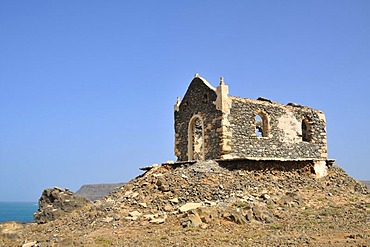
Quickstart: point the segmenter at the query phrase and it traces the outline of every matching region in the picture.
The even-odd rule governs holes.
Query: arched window
[[[258,112],[255,116],[255,133],[258,138],[264,137],[268,137],[269,135],[269,127],[267,114],[263,112]]]
[[[309,142],[312,140],[312,131],[311,126],[307,118],[304,118],[302,121],[302,126],[301,124],[302,132],[302,141]]]
[[[256,115],[255,118],[255,132],[258,138],[263,137],[263,120],[260,115]]]
[[[188,128],[188,160],[204,160],[204,130],[204,126],[202,118],[200,116],[196,115],[190,120]]]

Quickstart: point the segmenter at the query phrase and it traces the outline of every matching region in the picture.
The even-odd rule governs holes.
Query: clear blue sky
[[[77,190],[82,184],[93,183],[125,182],[140,174],[139,167],[175,159],[173,152],[174,135],[173,124],[173,107],[177,96],[183,96],[194,74],[198,73],[215,86],[223,75],[232,95],[251,98],[264,97],[283,103],[294,102],[322,110],[326,113],[329,157],[337,159],[337,164],[357,179],[370,179],[369,152],[370,133],[368,124],[370,120],[370,0],[286,1],[210,1],[201,0],[193,1],[24,1],[2,0],[0,4],[0,201],[37,201],[45,187],[59,186]]]

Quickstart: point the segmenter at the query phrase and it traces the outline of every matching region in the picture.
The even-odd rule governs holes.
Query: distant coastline
[[[82,196],[91,201],[94,201],[108,195],[110,193],[115,189],[119,187],[121,187],[125,185],[125,183],[113,183],[111,184],[90,184],[82,185],[78,191],[76,191],[76,194],[78,194]]]

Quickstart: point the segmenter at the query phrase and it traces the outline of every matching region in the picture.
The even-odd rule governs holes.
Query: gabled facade
[[[175,154],[179,161],[218,159],[225,160],[236,160],[241,159],[260,160],[297,161],[307,160],[318,161],[327,161],[326,125],[324,112],[292,103],[286,105],[280,104],[266,99],[260,98],[256,100],[236,97],[228,95],[228,86],[224,83],[222,77],[218,87],[214,88],[202,77],[196,74],[182,100],[178,99],[174,107],[175,117]]]

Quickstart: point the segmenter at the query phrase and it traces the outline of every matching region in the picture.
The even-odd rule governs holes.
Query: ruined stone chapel
[[[315,165],[317,170],[324,169],[328,161],[327,156],[326,125],[324,112],[293,103],[285,105],[260,97],[256,100],[231,96],[228,93],[228,87],[221,76],[220,85],[215,88],[208,83],[205,79],[196,74],[181,101],[179,97],[174,107],[175,123],[175,153],[179,162],[197,160],[243,160],[293,162],[308,161]]]

